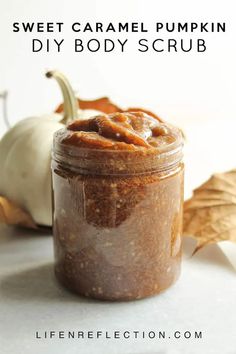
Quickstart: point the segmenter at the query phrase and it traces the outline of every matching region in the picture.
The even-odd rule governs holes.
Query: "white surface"
[[[1,1],[1,21],[0,41],[1,45],[0,90],[9,89],[9,119],[14,122],[24,117],[51,112],[61,99],[58,87],[43,77],[46,68],[56,68],[65,72],[79,91],[81,97],[90,98],[107,95],[122,106],[141,106],[152,109],[165,119],[180,125],[185,129],[188,140],[186,148],[186,195],[213,172],[235,167],[235,67],[235,1],[199,0],[165,0],[122,0],[115,2],[108,0],[70,0],[40,0]],[[52,236],[24,233],[0,227],[0,354],[179,354],[236,354],[236,275],[218,247],[212,246],[207,248],[193,258],[184,260],[181,278],[175,286],[159,296],[136,302],[111,304],[86,300],[75,296],[60,288],[55,281],[53,274]],[[182,21],[226,21],[228,31],[224,34],[205,34],[209,49],[202,56],[195,53],[179,54],[134,53],[132,49],[125,54],[74,54],[71,49],[72,35],[67,29],[63,36],[68,39],[67,50],[61,54],[51,53],[30,53],[30,40],[34,35],[12,33],[12,21],[64,21],[67,27],[73,21],[143,21],[147,23]],[[203,332],[203,340],[101,340],[35,340],[35,331],[56,330],[165,330],[171,335],[174,330],[199,330]],[[0,119],[0,136],[6,130]],[[139,38],[140,34],[132,34],[132,38]],[[202,126],[196,125],[197,121],[205,122]],[[49,33],[50,39],[59,36]],[[173,37],[162,33],[162,37]],[[106,35],[95,35],[100,39]],[[36,37],[47,38],[45,34]]]
[[[189,259],[193,245],[189,239],[185,246],[185,256],[181,278],[173,287],[158,296],[144,300],[126,303],[110,303],[91,301],[72,295],[58,286],[53,275],[53,256],[51,236],[14,230],[10,228],[0,227],[0,236],[0,352],[4,354],[62,354],[169,354],[236,354],[236,332],[235,328],[236,308],[236,274],[229,262],[217,246],[209,246],[194,257]],[[191,189],[218,169],[233,168],[233,160],[227,152],[235,151],[236,141],[224,139],[224,144],[218,144],[220,136],[228,131],[228,136],[232,138],[235,131],[234,121],[227,120],[222,129],[222,122],[214,126],[214,136],[208,150],[208,138],[212,131],[212,124],[196,125],[189,125],[186,131],[188,138],[186,149],[186,195],[190,194]],[[129,340],[104,339],[70,340],[55,339],[49,340],[35,339],[35,332],[58,330],[95,330],[111,331],[120,330],[161,331],[166,330],[167,335],[172,336],[174,331],[202,331],[203,335],[202,339]],[[204,130],[199,146],[199,137],[204,126]],[[234,249],[233,246],[230,250],[231,258]],[[230,150],[228,144],[233,148]]]
[[[119,354],[230,354],[236,354],[235,324],[236,312],[235,300],[236,296],[236,276],[230,265],[216,246],[209,247],[193,258],[184,260],[181,278],[172,288],[158,296],[134,302],[118,303],[111,303],[88,300],[73,295],[59,287],[54,278],[52,261],[53,263],[52,239],[50,235],[44,235],[32,234],[1,227],[0,250],[0,331],[1,353],[6,354],[55,354]],[[49,340],[35,339],[35,332],[64,330],[102,330],[111,332],[115,330],[165,331],[171,337],[174,331],[202,331],[203,339],[146,339],[135,340],[99,339],[68,339],[53,339]],[[188,241],[185,247],[188,251],[193,245]]]

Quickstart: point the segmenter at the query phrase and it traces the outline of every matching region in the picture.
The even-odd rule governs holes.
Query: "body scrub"
[[[125,300],[138,299],[158,293],[171,285],[178,277],[180,271],[183,191],[182,134],[178,129],[140,112],[134,113],[117,113],[110,115],[101,115],[85,120],[75,120],[67,128],[59,130],[54,136],[52,171],[53,172],[54,224],[53,231],[56,263],[55,268],[56,276],[63,285],[81,295],[107,300]]]

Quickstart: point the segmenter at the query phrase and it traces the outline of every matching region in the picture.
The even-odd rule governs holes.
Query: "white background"
[[[40,0],[1,0],[0,23],[0,42],[1,48],[0,63],[0,90],[9,90],[9,118],[12,123],[27,116],[51,112],[61,100],[59,89],[55,84],[44,77],[45,70],[58,68],[68,76],[82,98],[90,99],[106,95],[111,97],[113,101],[125,107],[137,105],[151,109],[165,119],[182,127],[186,133],[186,189],[188,193],[212,173],[235,167],[236,132],[236,106],[235,102],[236,62],[235,38],[236,32],[234,0],[219,1],[215,0],[165,0],[120,0],[52,1]],[[159,296],[140,302],[116,304],[90,302],[73,296],[59,288],[53,280],[52,269],[53,258],[51,237],[26,234],[2,227],[1,232],[1,300],[0,323],[1,327],[0,347],[4,354],[58,353],[105,354],[107,349],[110,353],[135,354],[191,354],[195,353],[214,354],[236,354],[236,346],[234,332],[236,287],[235,274],[219,248],[213,246],[205,249],[192,259],[185,260],[181,279],[173,288]],[[156,22],[226,22],[227,31],[223,34],[203,34],[209,49],[204,53],[187,53],[159,54],[154,52],[140,53],[132,49],[123,54],[111,53],[73,53],[73,39],[81,37],[70,32],[70,23],[92,21],[106,22],[143,21],[150,27]],[[138,328],[160,327],[170,329],[203,329],[205,337],[203,341],[155,342],[141,341],[137,343],[120,341],[120,348],[116,342],[72,342],[58,340],[51,342],[44,341],[37,343],[34,338],[35,329],[96,329],[101,327],[111,329],[134,328],[137,323]],[[65,23],[64,37],[66,41],[66,49],[61,53],[31,53],[31,38],[61,38],[58,34],[28,34],[12,32],[12,23],[23,21],[60,21]],[[130,34],[129,39],[135,41],[144,34]],[[0,135],[5,131],[4,120],[0,119]],[[166,35],[163,31],[161,38],[174,38],[173,34]],[[92,35],[101,39],[111,35]],[[150,38],[160,37],[153,33]],[[203,36],[197,33],[193,38]],[[113,38],[121,36],[112,34]]]
[[[235,0],[220,1],[216,0],[165,0],[121,0],[117,1],[101,0],[40,1],[32,0],[1,0],[0,41],[1,45],[0,68],[0,90],[9,89],[9,115],[12,122],[28,116],[51,112],[61,100],[60,92],[56,85],[44,77],[45,69],[58,68],[67,75],[82,98],[94,98],[105,95],[109,96],[117,103],[124,107],[137,105],[152,109],[165,119],[182,125],[187,121],[228,118],[235,116],[235,88],[236,76],[235,65],[236,59],[235,40],[236,26],[234,6]],[[180,34],[179,38],[205,38],[209,49],[204,53],[193,52],[173,54],[152,52],[140,53],[132,48],[122,55],[116,52],[108,53],[74,53],[73,38],[80,38],[80,34],[73,33],[70,28],[72,22],[110,22],[145,22],[149,28],[154,28],[155,22],[226,22],[226,33]],[[46,34],[12,33],[12,23],[21,21],[50,22],[60,21],[65,23],[63,34],[53,33]],[[31,53],[31,38],[58,39],[65,37],[65,46],[62,53],[56,54],[54,46],[49,54],[45,52]],[[158,35],[153,31],[148,38],[176,38],[177,34],[162,32]],[[126,37],[126,34],[94,34],[87,35],[95,38]],[[134,42],[148,34],[142,33],[130,33],[129,40]]]

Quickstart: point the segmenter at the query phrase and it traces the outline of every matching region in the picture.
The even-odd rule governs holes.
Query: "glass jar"
[[[182,135],[178,129],[170,127],[174,132],[175,141],[169,144],[165,144],[159,148],[148,150],[118,150],[100,149],[79,147],[69,143],[63,143],[66,129],[59,130],[54,136],[52,169],[54,209],[53,214],[53,226],[55,257],[55,272],[58,279],[64,286],[81,295],[106,300],[127,300],[138,299],[156,294],[169,287],[179,277],[181,261],[181,245],[183,190]]]

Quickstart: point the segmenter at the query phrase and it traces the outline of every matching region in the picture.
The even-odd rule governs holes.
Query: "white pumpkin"
[[[47,77],[53,77],[57,80],[61,87],[64,99],[64,117],[59,114],[54,114],[38,117],[27,118],[19,122],[6,133],[0,142],[0,164],[1,168],[0,177],[0,195],[4,196],[24,209],[30,214],[35,222],[40,225],[51,226],[52,222],[51,193],[51,150],[54,132],[63,127],[65,123],[77,118],[84,119],[102,113],[94,110],[79,110],[77,101],[74,96],[73,91],[68,81],[62,74],[55,71],[47,73]]]

